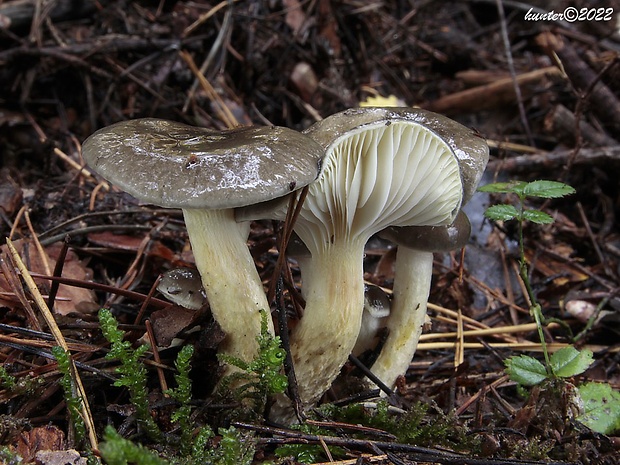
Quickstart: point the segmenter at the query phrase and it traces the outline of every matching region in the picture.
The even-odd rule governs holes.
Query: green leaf
[[[499,205],[495,205],[491,206],[485,211],[484,215],[488,218],[495,221],[506,221],[518,218],[519,217],[519,213],[515,207],[511,205],[506,205],[503,204]]]
[[[489,193],[505,193],[503,194],[511,193],[515,193],[522,190],[526,183],[521,181],[512,181],[508,182],[502,182],[494,183],[479,187],[477,190],[480,192]]]
[[[523,215],[524,219],[532,222],[538,224],[548,224],[553,223],[554,220],[553,217],[546,213],[538,210],[531,209],[527,210],[524,210]]]
[[[577,375],[583,373],[593,362],[593,355],[591,351],[586,349],[580,351],[572,346],[568,346],[559,350],[552,355],[550,359],[550,364],[553,372],[556,376],[565,378]]]
[[[543,180],[538,180],[526,184],[524,187],[523,192],[526,196],[530,197],[549,198],[547,199],[558,198],[575,193],[575,189],[568,185],[560,182]]]
[[[504,361],[506,367],[506,371],[510,378],[512,380],[524,386],[533,386],[539,384],[549,377],[548,376],[545,366],[535,358],[525,355],[520,356],[514,356]]]
[[[620,393],[613,390],[609,384],[592,382],[583,385],[578,388],[584,405],[584,413],[577,417],[577,420],[584,424],[594,431],[603,434],[612,434],[620,432]]]

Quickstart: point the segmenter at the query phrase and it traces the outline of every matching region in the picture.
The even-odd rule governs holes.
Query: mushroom
[[[182,208],[197,267],[214,317],[227,336],[221,347],[222,352],[249,362],[256,356],[261,324],[260,310],[268,310],[269,306],[260,278],[246,244],[249,226],[236,224],[233,208],[255,204],[283,196],[315,180],[319,172],[323,149],[308,137],[293,130],[279,127],[245,127],[224,131],[216,131],[165,120],[146,118],[117,123],[97,131],[84,142],[82,150],[86,162],[101,175],[138,199],[160,206]]]
[[[200,275],[196,269],[184,267],[169,270],[162,274],[161,278],[157,286],[157,290],[161,292],[166,298],[175,304],[188,309],[195,310],[199,310],[206,302],[206,297]]]
[[[325,148],[322,173],[311,185],[294,228],[311,253],[311,259],[303,265],[302,276],[306,305],[303,317],[291,331],[290,342],[300,398],[305,407],[313,405],[330,386],[351,353],[360,332],[364,303],[363,261],[365,244],[372,235],[390,226],[447,225],[452,223],[460,207],[463,194],[458,157],[450,144],[423,122],[440,116],[421,110],[398,108],[363,108],[349,110],[333,115],[313,125],[304,132]],[[288,400],[278,397],[272,411],[272,418],[284,420],[290,417]]]
[[[406,228],[399,233],[395,227],[384,231],[380,235],[402,245],[397,253],[393,291],[392,309],[387,326],[390,332],[379,356],[372,368],[372,372],[388,386],[393,386],[398,376],[405,373],[416,349],[426,313],[426,306],[431,284],[433,252],[445,251],[462,247],[468,241],[471,225],[463,212],[456,219],[453,225],[446,228]],[[425,111],[417,110],[413,118],[425,127],[434,132],[449,145],[458,160],[463,192],[462,205],[466,204],[472,197],[482,176],[489,157],[489,150],[486,141],[474,131],[444,116]],[[411,239],[405,239],[409,233]]]
[[[385,324],[388,334],[381,351],[371,368],[372,373],[386,385],[392,388],[399,376],[405,374],[416,350],[425,320],[432,275],[433,252],[444,252],[464,247],[470,237],[471,227],[469,220],[464,212],[460,211],[453,223],[447,226],[415,226],[398,228],[392,227],[380,232],[380,236],[397,244],[398,248],[395,264],[395,274],[390,315]]]
[[[391,305],[389,297],[381,287],[371,284],[365,284],[364,303],[361,326],[356,342],[352,350],[352,354],[357,357],[367,351],[375,349],[378,343],[377,338],[380,329],[384,327],[388,317],[391,313]]]

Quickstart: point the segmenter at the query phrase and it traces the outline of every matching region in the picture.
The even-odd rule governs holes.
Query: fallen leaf
[[[55,426],[50,425],[40,427],[36,427],[28,431],[21,432],[14,446],[16,451],[23,459],[25,463],[32,462],[37,452],[44,450],[62,450],[65,446],[65,436],[62,430]]]
[[[65,315],[73,312],[82,313],[92,313],[97,311],[99,307],[96,301],[95,295],[92,290],[61,284],[58,289],[55,301],[54,310],[57,314]],[[30,240],[18,240],[13,243],[31,273],[47,275],[46,267],[42,258]],[[69,250],[66,256],[62,272],[62,277],[83,281],[88,281],[92,279],[92,271],[84,265],[75,252]],[[45,248],[50,269],[54,269],[62,247],[62,244],[54,244]],[[48,294],[51,285],[50,280],[35,278],[35,282],[44,296]],[[13,291],[3,275],[0,275],[0,293],[10,295]],[[8,248],[4,244],[0,249],[3,254],[8,254]]]

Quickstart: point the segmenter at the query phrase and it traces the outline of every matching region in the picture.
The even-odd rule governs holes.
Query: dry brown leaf
[[[25,463],[31,463],[38,451],[47,450],[62,450],[65,446],[65,436],[62,430],[55,426],[50,425],[40,427],[36,427],[28,431],[21,432],[14,446],[16,451],[23,459]]]
[[[145,236],[141,236],[118,234],[107,231],[88,234],[88,239],[91,243],[99,246],[121,251],[137,252],[143,244]],[[149,243],[146,253],[149,257],[157,257],[169,262],[175,260],[174,252],[169,248],[165,246],[159,241],[154,240]]]
[[[92,313],[97,311],[99,307],[96,301],[94,291],[61,284],[57,292],[54,308],[55,313],[65,315],[73,312],[82,313]],[[46,274],[43,260],[32,243],[25,240],[18,240],[13,243],[31,272],[39,274]],[[92,280],[92,271],[87,268],[73,251],[69,250],[66,256],[62,273],[62,277],[85,281]],[[54,244],[45,248],[50,266],[53,270],[63,245],[61,244]],[[43,279],[35,279],[36,284],[44,295],[48,294],[51,281]],[[11,294],[13,291],[4,276],[0,275],[0,293]],[[0,249],[3,254],[8,254],[8,248],[4,244]]]
[[[158,347],[169,347],[172,341],[180,332],[188,327],[195,317],[197,312],[194,310],[187,309],[176,305],[170,305],[172,306],[153,312],[150,319],[155,337],[156,343]]]

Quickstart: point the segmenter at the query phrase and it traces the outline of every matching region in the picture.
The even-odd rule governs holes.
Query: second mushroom
[[[310,251],[311,257],[304,265],[302,277],[306,304],[304,315],[290,333],[291,349],[301,401],[306,407],[316,403],[334,380],[353,349],[360,330],[364,300],[363,261],[366,242],[374,234],[391,226],[440,226],[452,224],[459,210],[464,195],[462,178],[471,175],[462,167],[472,161],[469,155],[454,149],[451,138],[439,136],[434,127],[446,121],[455,138],[466,128],[434,113],[406,108],[363,108],[349,110],[330,116],[310,127],[305,133],[319,143],[326,152],[321,176],[311,185],[294,229]],[[278,398],[273,410],[273,417],[279,419],[290,418],[290,404],[285,398]]]

